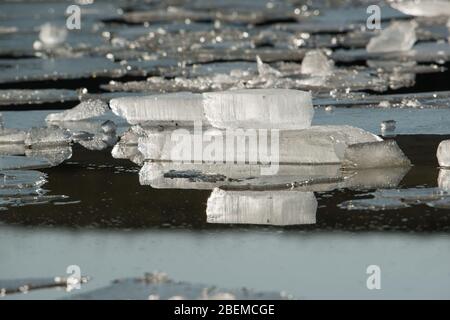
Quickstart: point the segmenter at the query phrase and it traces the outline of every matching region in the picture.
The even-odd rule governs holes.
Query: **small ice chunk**
[[[394,140],[386,140],[377,142],[359,143],[351,145],[345,151],[343,163],[343,167],[352,168],[366,168],[389,167],[397,167],[410,166],[411,164],[408,158],[407,158]]]
[[[317,201],[313,192],[289,191],[227,191],[216,188],[213,191],[207,201],[207,223],[257,224],[276,225],[293,225],[312,224],[316,223]]]
[[[46,46],[53,47],[53,46],[57,46],[61,44],[66,40],[67,36],[67,29],[64,27],[53,25],[51,23],[47,23],[43,25],[42,25],[40,29],[39,38],[42,43]]]
[[[263,62],[259,56],[256,57],[257,64],[257,68],[259,75],[259,76],[264,77],[271,76],[278,77],[282,76],[282,73],[269,65]]]
[[[450,169],[440,169],[438,179],[438,184],[439,188],[444,189],[442,190],[450,191]]]
[[[126,119],[131,124],[136,124],[148,122],[175,123],[186,122],[192,125],[194,121],[204,121],[202,98],[200,94],[184,92],[178,92],[180,93],[163,94],[144,96],[127,97],[115,98],[110,101],[110,107],[115,114]]]
[[[48,146],[58,145],[65,144],[69,144],[71,141],[71,135],[69,131],[58,127],[52,126],[53,127],[38,128],[34,127],[29,131],[25,140],[25,145],[33,147]]]
[[[53,145],[55,146],[43,147],[39,147],[25,150],[25,155],[30,158],[40,159],[45,160],[52,166],[56,166],[68,159],[72,157],[72,147],[69,145]]]
[[[305,56],[303,59],[301,66],[301,74],[307,74],[321,76],[326,76],[332,74],[334,66],[334,61],[330,59],[329,60],[322,50],[313,50],[306,52]]]
[[[443,167],[450,167],[450,140],[443,140],[439,145],[437,151],[437,158],[440,166]]]
[[[382,131],[394,131],[396,128],[396,121],[394,120],[384,120],[386,121],[382,121],[380,125]]]
[[[50,114],[46,117],[46,121],[50,122],[53,121],[77,121],[95,117],[101,116],[109,109],[107,104],[101,100],[87,100],[82,102],[73,108],[60,113],[54,113]]]
[[[417,22],[412,20],[406,22],[402,21],[398,21],[391,23],[389,27],[383,30],[378,36],[372,37],[366,47],[366,48],[369,53],[386,52],[407,51],[411,49],[417,40],[416,35]]]
[[[433,17],[436,16],[450,16],[450,2],[447,0],[398,0],[389,3],[394,8],[408,15],[417,16]]]
[[[223,128],[286,129],[302,129],[310,127],[314,111],[312,104],[311,93],[306,91],[283,89],[247,89],[245,90],[238,90],[204,93],[204,111],[207,119],[214,127]]]

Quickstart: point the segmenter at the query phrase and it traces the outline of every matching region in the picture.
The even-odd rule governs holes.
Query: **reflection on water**
[[[255,224],[282,225],[291,225],[314,224],[316,220],[317,201],[313,192],[291,191],[225,191],[217,188],[212,191],[207,203],[207,223]]]

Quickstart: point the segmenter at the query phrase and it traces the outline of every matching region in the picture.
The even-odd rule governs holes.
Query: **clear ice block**
[[[104,114],[109,109],[107,104],[101,100],[87,100],[80,103],[73,108],[60,113],[54,113],[50,114],[46,117],[46,121],[76,121],[83,120],[100,116]]]
[[[305,91],[285,89],[248,89],[244,90],[235,90],[216,92],[203,93],[204,101],[204,110],[206,118],[214,127],[221,128],[246,128],[289,129],[302,129],[310,127],[314,111],[312,104],[311,93]]]
[[[164,123],[188,123],[192,124],[193,121],[204,121],[202,98],[200,94],[184,92],[179,93],[162,94],[154,95],[129,97],[115,98],[110,101],[110,107],[115,114],[126,119],[131,124],[136,124],[149,122]]]
[[[320,50],[312,50],[307,52],[306,52],[305,56],[302,61],[301,68],[301,73],[306,74],[321,76],[325,76],[329,75],[333,73],[334,66],[334,62],[330,59]]]

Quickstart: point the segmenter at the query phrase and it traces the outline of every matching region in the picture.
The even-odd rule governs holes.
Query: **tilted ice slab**
[[[46,117],[46,121],[77,121],[86,119],[100,116],[104,114],[109,109],[107,104],[101,100],[87,100],[82,102],[73,108],[59,113],[54,113],[50,114]]]
[[[432,17],[439,16],[443,15],[450,16],[450,5],[449,1],[445,0],[403,0],[399,1],[397,0],[389,3],[394,8],[406,14],[414,16],[419,16]]]
[[[437,151],[437,158],[440,166],[443,167],[450,167],[450,140],[443,140],[439,145]]]
[[[66,160],[71,158],[72,154],[72,147],[69,144],[65,145],[40,146],[34,146],[30,148],[25,149],[25,155],[30,158],[44,160],[48,162],[52,166],[56,166],[60,164]]]
[[[413,20],[406,22],[401,21],[394,22],[387,28],[383,30],[380,35],[371,38],[366,48],[368,52],[385,52],[406,51],[410,50],[413,46],[417,39],[415,30],[418,24]]]
[[[248,128],[289,129],[303,129],[309,127],[311,123],[314,111],[312,105],[311,93],[297,90],[277,89],[255,89],[253,90],[237,90],[218,92],[204,93],[204,109],[205,115],[208,120],[214,127],[221,128]]]
[[[358,128],[347,126],[316,126],[301,130],[227,130],[211,129],[203,131],[188,128],[173,130],[152,130],[147,132],[146,136],[139,139],[138,148],[145,158],[151,160],[176,161],[184,161],[191,162],[196,161],[238,163],[276,163],[287,164],[291,163],[304,164],[338,164],[343,161],[346,148],[350,145],[358,143],[382,141],[378,136]]]
[[[25,145],[33,147],[46,146],[58,145],[65,144],[69,144],[71,141],[71,134],[67,130],[54,126],[50,127],[38,128],[33,128],[29,131],[25,140]]]
[[[130,124],[134,124],[150,122],[158,122],[171,123],[186,122],[192,125],[194,121],[204,121],[202,100],[202,96],[198,94],[194,94],[186,92],[179,93],[155,95],[131,97],[114,98],[110,102],[110,107],[115,114],[126,119]]]
[[[213,190],[207,202],[207,223],[237,224],[254,224],[277,225],[293,225],[312,224],[316,223],[317,201],[313,192],[291,191],[227,191],[217,188]]]

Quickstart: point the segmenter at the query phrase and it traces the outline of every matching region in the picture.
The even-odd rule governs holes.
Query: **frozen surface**
[[[60,113],[56,113],[50,114],[46,117],[46,121],[77,121],[86,119],[100,116],[104,114],[108,109],[108,105],[104,102],[100,100],[87,100],[82,102],[73,108]]]
[[[416,41],[416,35],[415,30],[418,24],[414,21],[402,22],[398,21],[392,23],[389,27],[381,31],[381,34],[371,39],[366,48],[368,52],[373,53],[381,52],[385,52],[406,51],[411,49]]]
[[[72,299],[118,300],[166,300],[170,299],[193,300],[217,300],[278,299],[285,299],[289,297],[286,293],[268,292],[260,292],[245,288],[237,289],[225,289],[216,286],[184,282],[175,281],[169,278],[166,274],[160,273],[148,273],[144,277],[128,279],[119,279],[114,281],[110,286],[98,289],[93,291],[72,296]]]
[[[289,191],[247,191],[243,192],[235,191],[226,191],[216,188],[212,193],[208,199],[207,206],[207,223],[237,224],[257,224],[280,225],[289,225],[314,224],[316,220],[317,201],[313,192]]]
[[[23,156],[7,155],[2,155],[0,158],[0,170],[24,169],[30,169],[50,167],[51,165],[49,162],[43,159],[28,158]]]
[[[187,93],[181,93],[132,97],[124,97],[110,100],[110,107],[115,114],[124,118],[131,124],[164,121],[168,123],[202,121],[204,118],[203,113],[202,96],[198,94],[194,94],[185,92]]]
[[[99,77],[103,76],[116,77],[123,75],[124,71],[120,65],[113,62],[108,59],[99,57],[77,58],[43,59],[21,59],[17,60],[7,59],[0,60],[0,68],[2,71],[0,74],[0,83],[12,83],[34,81],[52,80],[73,79]]]
[[[207,119],[214,127],[223,128],[252,128],[256,129],[260,128],[275,129],[301,129],[309,127],[314,113],[312,106],[311,97],[311,93],[295,90],[265,89],[259,90],[237,90],[203,94],[204,98],[204,111]]]
[[[20,105],[29,104],[40,104],[60,102],[78,101],[78,95],[75,90],[61,89],[41,89],[37,90],[29,89],[2,89],[0,92],[0,106]]]
[[[439,164],[442,167],[450,167],[450,140],[444,140],[439,144],[437,152],[437,156]]]

